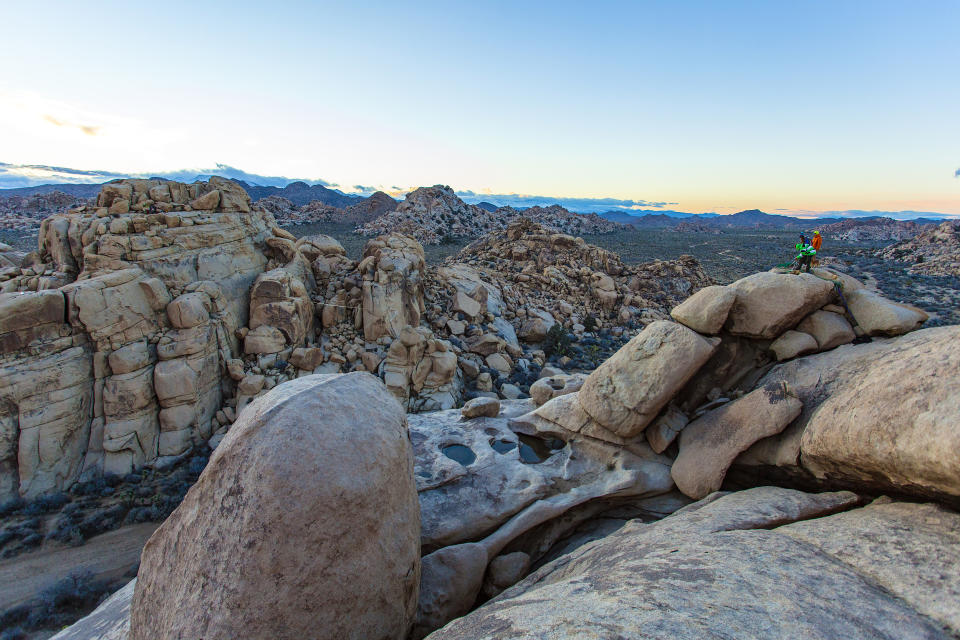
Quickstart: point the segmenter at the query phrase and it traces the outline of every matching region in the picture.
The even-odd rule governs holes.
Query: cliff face
[[[234,332],[247,321],[250,285],[269,263],[265,242],[272,234],[273,219],[264,211],[252,209],[242,188],[214,178],[208,183],[189,185],[156,181],[126,181],[105,186],[95,203],[42,221],[37,258],[18,269],[6,269],[0,288],[0,419],[6,446],[0,462],[0,493],[31,496],[68,486],[84,473],[124,473],[159,456],[178,454],[216,429],[214,416],[221,407],[220,363],[238,348]]]

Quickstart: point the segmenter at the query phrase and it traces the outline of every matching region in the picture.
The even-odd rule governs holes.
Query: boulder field
[[[333,237],[318,235],[296,238],[284,230],[235,183],[215,177],[193,185],[159,180],[124,180],[106,184],[93,202],[43,220],[36,252],[25,255],[0,248],[0,499],[34,498],[104,474],[120,475],[179,457],[204,442],[216,447],[247,404],[284,382],[315,373],[372,372],[410,412],[453,409],[474,396],[524,397],[548,360],[541,344],[554,324],[583,337],[589,323],[616,336],[625,336],[624,324],[633,317],[664,318],[672,305],[709,280],[693,259],[625,267],[616,255],[523,219],[442,266],[427,266],[421,244],[398,232],[370,239],[354,261]]]
[[[453,353],[454,380],[468,361],[427,326],[436,283],[425,282],[422,253],[411,238],[392,236],[376,240],[345,277],[361,273],[357,327],[392,338],[384,367],[340,375],[306,375],[267,386],[264,373],[247,372],[263,353],[241,360],[240,410],[188,497],[147,543],[137,580],[60,636],[66,638],[464,638],[951,638],[960,634],[960,397],[960,326],[921,329],[924,313],[887,300],[838,270],[758,273],[726,286],[702,286],[668,314],[646,318],[643,329],[588,375],[545,370],[527,398],[476,397],[461,407],[409,414],[419,381],[446,369],[444,353]],[[629,282],[612,257],[574,240],[527,237],[527,221],[488,237],[463,253],[487,258],[448,266],[449,310],[504,320],[526,335],[538,335],[540,314],[507,317],[507,299],[549,294],[551,284],[524,289],[536,270],[518,266],[561,253],[583,256],[588,273],[562,269],[552,286],[596,292],[595,304],[623,304]],[[245,335],[285,343],[304,324],[297,302],[307,271],[296,271],[304,250],[277,235],[267,241],[284,248],[285,266],[253,289],[250,305],[264,321]],[[141,348],[107,355],[113,385],[135,378],[145,362]],[[200,318],[195,290],[177,292],[178,305],[165,321],[188,325]],[[492,332],[481,331],[469,348],[477,356],[505,355]],[[169,397],[187,397],[174,378]],[[506,274],[494,287],[487,278],[494,272]]]

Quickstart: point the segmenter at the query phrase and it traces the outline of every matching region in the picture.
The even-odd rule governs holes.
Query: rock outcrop
[[[906,263],[910,272],[919,274],[960,276],[960,221],[947,220],[934,227],[928,228],[911,239],[901,241],[878,251],[877,255],[882,258]]]
[[[830,352],[802,358],[775,367],[758,384],[786,384],[804,404],[802,414],[780,435],[761,440],[737,459],[735,468],[741,471],[822,482],[827,486],[854,486],[876,491],[889,491],[956,502],[960,499],[960,433],[955,416],[960,415],[960,347],[960,327],[952,326],[920,330],[896,339],[876,340],[870,344],[841,347]]]
[[[477,238],[504,228],[511,222],[522,218],[542,226],[555,233],[578,235],[614,232],[629,228],[625,225],[607,220],[595,214],[584,215],[573,213],[557,205],[546,207],[534,207],[521,211],[506,206],[493,210],[464,203],[449,186],[436,185],[432,187],[421,187],[407,194],[405,200],[376,218],[358,227],[357,232],[366,235],[383,235],[389,233],[403,233],[413,237],[423,244],[438,244],[446,238]]]
[[[928,505],[882,502],[856,509],[857,497],[852,493],[807,494],[787,489],[761,488],[724,495],[716,494],[652,525],[633,520],[598,542],[588,544],[543,567],[490,602],[429,636],[431,640],[494,638],[581,637],[601,633],[619,637],[672,638],[781,637],[784,629],[803,638],[949,638],[958,631],[956,597],[960,572],[956,533],[960,516]]]
[[[143,552],[132,608],[130,640],[169,638],[300,638],[317,635],[342,638],[406,638],[417,601],[420,568],[419,511],[413,479],[413,463],[404,412],[376,378],[364,373],[337,376],[309,376],[285,384],[250,405],[217,448],[203,474],[174,513],[149,540]]]

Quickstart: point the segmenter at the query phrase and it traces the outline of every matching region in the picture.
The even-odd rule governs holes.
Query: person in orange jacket
[[[810,244],[815,250],[819,252],[822,244],[822,237],[819,231],[814,231],[812,240]]]

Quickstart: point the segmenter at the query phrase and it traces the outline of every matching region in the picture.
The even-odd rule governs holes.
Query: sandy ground
[[[27,602],[48,586],[76,571],[90,571],[97,579],[118,580],[138,565],[142,547],[160,523],[145,523],[124,527],[89,539],[84,545],[77,547],[57,547],[32,551],[0,562],[0,612]]]

